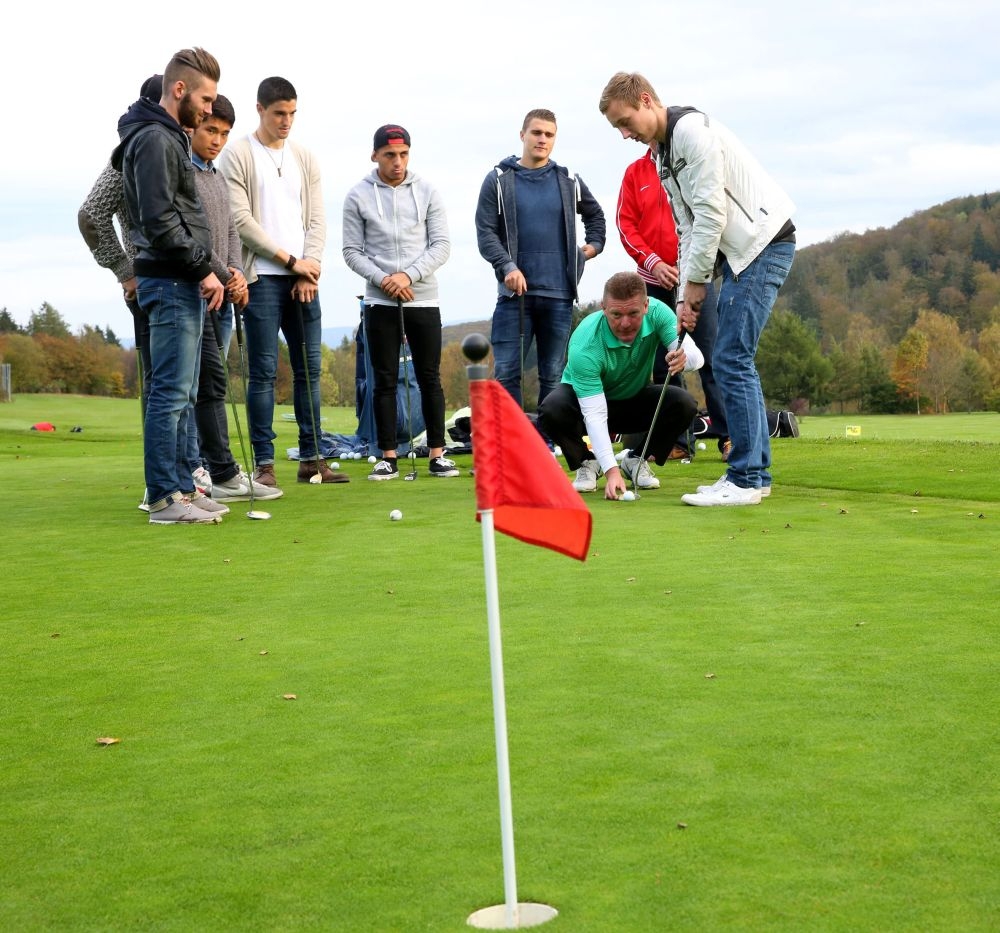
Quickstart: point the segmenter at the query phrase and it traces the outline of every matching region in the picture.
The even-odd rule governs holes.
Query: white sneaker
[[[210,495],[212,490],[213,483],[210,475],[204,467],[199,467],[192,472],[192,477],[198,491],[205,495]]]
[[[581,464],[572,483],[574,489],[580,492],[591,492],[596,491],[598,478],[601,474],[601,470],[596,460],[585,460]]]
[[[760,488],[760,493],[762,498],[768,498],[771,494],[771,485],[765,486]]]
[[[193,496],[187,497],[191,504],[196,508],[205,512],[217,514],[221,516],[229,514],[230,510],[226,505],[220,502],[216,501],[210,497],[196,492]]]
[[[644,489],[660,489],[660,481],[652,472],[647,462],[640,462],[639,456],[633,456],[631,451],[625,451],[626,455],[620,460],[620,468],[627,479],[634,482],[637,488]]]
[[[761,504],[761,489],[741,487],[724,478],[724,480],[706,491],[682,495],[681,500],[686,504],[694,506],[740,506]]]
[[[727,481],[727,475],[725,472],[715,483],[708,485],[698,485],[696,491],[698,493],[703,493],[713,491]]]

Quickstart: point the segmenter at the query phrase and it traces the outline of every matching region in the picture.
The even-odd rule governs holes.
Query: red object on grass
[[[51,432],[54,432],[56,429],[54,425],[48,422],[39,422],[31,426],[31,430]]]
[[[572,486],[538,432],[502,385],[494,380],[472,380],[470,386],[473,459],[478,510],[493,510],[495,529],[527,543],[545,547],[582,561],[586,559],[592,532],[592,516],[579,494]]]

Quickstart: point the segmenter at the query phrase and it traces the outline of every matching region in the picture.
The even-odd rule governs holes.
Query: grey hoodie
[[[364,303],[395,306],[396,301],[381,290],[380,284],[387,275],[403,271],[411,280],[414,299],[408,306],[438,306],[438,289],[435,272],[450,256],[450,242],[444,206],[436,190],[428,183],[410,172],[397,187],[382,182],[376,168],[346,195],[343,210],[343,255],[348,267],[366,281]]]

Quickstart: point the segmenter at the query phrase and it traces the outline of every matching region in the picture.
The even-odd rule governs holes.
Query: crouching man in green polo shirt
[[[676,315],[665,303],[647,297],[645,283],[636,273],[615,273],[605,284],[601,313],[594,312],[582,320],[569,340],[567,362],[560,385],[547,396],[539,408],[539,427],[561,449],[570,469],[577,472],[572,486],[582,493],[596,491],[598,475],[606,475],[605,499],[618,499],[626,490],[626,482],[634,478],[640,489],[658,488],[659,482],[649,469],[648,459],[662,466],[679,436],[688,427],[697,409],[696,400],[681,387],[653,385],[651,379],[654,357],[660,344],[669,348],[666,357],[670,374],[701,368],[703,356],[688,336],[679,347]],[[641,448],[626,452],[619,467],[613,448],[612,435],[634,433],[647,434],[647,462],[640,462]],[[654,418],[662,390],[664,394],[659,414]],[[590,449],[583,438],[589,435]]]

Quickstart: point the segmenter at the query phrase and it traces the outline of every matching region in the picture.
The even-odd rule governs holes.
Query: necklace
[[[272,163],[275,167],[279,178],[282,178],[282,170],[284,158],[284,147],[281,148],[281,157],[280,162],[274,160],[274,159],[269,148],[262,143],[256,131],[255,130],[254,136],[265,152]]]

